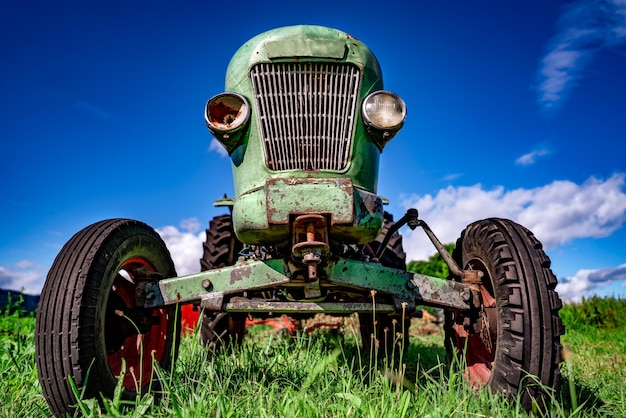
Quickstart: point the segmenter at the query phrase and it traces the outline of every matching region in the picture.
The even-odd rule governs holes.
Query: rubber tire
[[[213,218],[209,223],[209,227],[206,231],[206,240],[203,244],[203,256],[200,262],[202,271],[214,269],[233,265],[237,260],[238,255],[244,246],[237,238],[233,229],[232,219],[230,215],[221,215]],[[241,343],[245,335],[245,314],[234,315],[218,312],[205,311],[201,322],[200,339],[202,344],[212,350],[218,349],[228,345]]]
[[[402,236],[397,230],[391,237],[381,258],[379,261],[384,266],[394,268],[401,270],[406,270],[406,254],[403,248],[403,241]],[[395,223],[391,214],[385,212],[383,226],[381,232],[374,242],[369,244],[375,254],[380,247],[388,231]]]
[[[484,274],[480,288],[485,311],[491,310],[491,314],[497,316],[495,336],[491,333],[492,352],[488,350],[478,334],[467,334],[460,318],[455,318],[451,312],[446,312],[445,330],[447,351],[450,359],[457,356],[465,367],[465,374],[476,388],[485,386],[491,390],[513,396],[521,393],[521,402],[526,409],[530,409],[536,400],[541,406],[545,393],[527,374],[535,375],[541,384],[549,388],[557,388],[562,380],[558,366],[562,360],[560,337],[565,331],[558,313],[563,304],[555,290],[557,280],[550,268],[550,260],[543,250],[542,245],[529,230],[511,220],[492,218],[472,223],[462,232],[452,256],[465,269],[478,269]]]
[[[395,350],[397,341],[395,334],[400,333],[399,324],[401,321],[401,317],[382,314],[374,316],[370,313],[360,313],[359,318],[360,330],[362,346],[364,353],[370,353],[374,347],[373,344],[378,339],[378,357],[383,358],[391,358],[391,353],[399,354],[399,350]],[[388,243],[385,251],[379,261],[383,266],[394,268],[401,270],[406,270],[406,254],[403,248],[402,235],[396,231],[391,237]],[[374,242],[369,244],[373,251],[376,253],[380,247],[388,231],[394,224],[392,215],[385,211],[383,227],[379,235]],[[410,323],[410,319],[405,319],[403,335],[405,339],[402,346],[405,351],[408,347],[408,327]],[[379,343],[383,340],[383,344]],[[394,325],[394,318],[396,322]]]
[[[119,349],[107,355],[107,341],[120,337],[119,324],[126,318],[111,319],[111,310],[123,303],[127,306],[134,304],[134,286],[118,273],[123,269],[129,271],[137,267],[146,267],[167,277],[176,277],[174,265],[165,244],[157,233],[145,223],[127,219],[111,219],[96,223],[81,230],[68,241],[57,256],[49,272],[43,288],[36,317],[35,344],[35,356],[40,385],[52,412],[57,416],[73,415],[77,401],[68,380],[68,375],[77,386],[79,393],[84,390],[83,399],[98,397],[112,398],[118,379],[112,368],[121,369],[121,356],[127,356],[122,399],[134,400],[137,394],[130,368],[134,367],[135,373],[142,369],[142,393],[149,388],[158,389],[158,384],[153,378],[151,357],[149,353],[140,356],[136,349],[137,335],[128,337]],[[161,368],[168,370],[176,358],[179,340],[176,306],[165,309],[155,309],[152,313],[155,323],[142,337],[144,352],[155,350],[155,356]]]

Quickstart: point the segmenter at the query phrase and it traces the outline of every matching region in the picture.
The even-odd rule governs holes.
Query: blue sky
[[[593,294],[626,296],[626,186],[626,3],[617,1],[442,2],[318,2],[314,5],[292,2],[240,2],[233,6],[211,2],[119,1],[0,2],[0,112],[0,287],[38,293],[59,248],[78,230],[103,218],[122,217],[137,218],[156,228],[166,240],[180,274],[198,271],[204,230],[210,218],[222,212],[211,203],[225,193],[232,195],[230,164],[204,126],[202,115],[205,100],[223,90],[224,71],[232,54],[245,40],[270,28],[295,24],[319,24],[343,30],[367,43],[381,61],[386,87],[404,97],[409,111],[405,127],[386,148],[382,156],[378,192],[391,200],[389,210],[399,217],[413,205],[444,242],[453,242],[467,223],[490,216],[509,217],[531,228],[544,244],[560,282],[558,290],[566,300]],[[403,231],[409,259],[425,258],[433,252],[420,231]]]

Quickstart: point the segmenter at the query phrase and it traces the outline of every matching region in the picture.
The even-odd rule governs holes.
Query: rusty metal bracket
[[[406,215],[393,227],[395,227],[403,220],[412,230],[419,226],[422,228],[433,245],[448,267],[451,274],[456,277],[459,277],[463,283],[469,286],[474,287],[473,285],[481,283],[482,272],[474,270],[463,270],[451,256],[426,222],[418,218],[418,213],[416,209],[409,209]],[[391,228],[384,243],[383,241],[384,246],[388,242],[387,238],[392,233]],[[398,229],[398,226],[394,231]],[[384,250],[384,248],[378,251]]]
[[[418,304],[424,304],[461,310],[468,310],[472,308],[472,295],[470,290],[465,284],[457,282],[386,267],[376,263],[369,263],[346,259],[340,259],[329,269],[329,281],[345,286],[363,289],[372,289],[392,296],[397,309],[401,309],[403,302],[407,304],[407,309],[412,309]]]
[[[393,234],[406,224],[413,230],[417,226],[419,221],[418,216],[418,212],[415,208],[411,208],[407,210],[406,214],[391,226],[387,232],[377,252],[376,257],[377,259],[381,259],[391,238]]]
[[[325,302],[281,302],[257,300],[245,300],[242,298],[234,298],[229,302],[225,304],[225,312],[261,312],[277,314],[304,313],[310,314],[314,313],[337,314],[342,314],[358,312],[361,313],[371,313],[373,308],[371,303],[347,303]],[[377,313],[392,313],[397,312],[396,306],[389,304],[378,304],[374,307]]]
[[[158,286],[158,281],[164,278],[160,273],[151,270],[145,267],[141,267],[136,269],[133,269],[132,274],[134,278],[135,292],[134,291],[135,301],[135,306],[140,307],[144,307],[148,303],[164,304]]]
[[[144,289],[145,294],[143,307],[148,308],[181,303],[199,302],[202,308],[212,310],[255,311],[259,309],[266,311],[275,311],[270,306],[290,312],[299,310],[321,312],[327,309],[333,312],[348,312],[355,309],[360,311],[359,305],[347,304],[342,307],[323,303],[298,301],[298,305],[290,304],[283,305],[273,301],[251,301],[244,304],[230,305],[227,296],[241,294],[246,291],[266,289],[288,284],[290,280],[288,268],[284,260],[277,259],[262,261],[244,261],[235,265],[180,277],[163,279],[158,282],[147,282]],[[396,312],[405,308],[412,311],[418,303],[463,311],[472,309],[472,293],[467,285],[459,282],[422,275],[382,266],[380,264],[340,258],[326,266],[326,276],[328,281],[333,284],[363,291],[373,290],[391,296]]]
[[[268,263],[261,261],[246,261],[235,265],[179,277],[164,279],[149,286],[147,290],[156,293],[153,301],[146,300],[144,307],[154,307],[179,303],[200,302],[201,306],[206,309],[221,310],[224,296],[251,290],[256,290],[268,288],[287,283],[291,279],[280,271],[280,264]]]
[[[440,307],[467,310],[473,307],[472,303],[473,299],[471,289],[464,284],[451,280],[447,280],[419,274],[414,274],[411,282],[419,291],[421,303]]]

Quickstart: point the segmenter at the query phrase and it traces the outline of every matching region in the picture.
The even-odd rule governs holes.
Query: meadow
[[[102,409],[94,400],[81,400],[77,416],[96,417],[238,417],[243,416],[266,417],[447,417],[451,416],[490,417],[548,416],[553,417],[605,417],[626,416],[626,299],[593,297],[578,304],[566,304],[561,312],[567,331],[562,340],[566,360],[561,366],[563,386],[552,393],[546,410],[525,411],[517,401],[473,389],[455,369],[446,366],[441,326],[426,320],[412,320],[410,347],[396,368],[374,360],[372,353],[362,353],[356,337],[354,319],[347,317],[339,334],[323,328],[293,337],[278,333],[270,327],[259,325],[249,328],[250,335],[240,347],[215,354],[204,349],[193,335],[182,338],[179,359],[172,370],[161,371],[164,389],[160,396],[144,395],[129,405],[117,399],[105,401]],[[46,417],[50,414],[38,383],[34,359],[34,316],[7,307],[0,315],[0,417]]]

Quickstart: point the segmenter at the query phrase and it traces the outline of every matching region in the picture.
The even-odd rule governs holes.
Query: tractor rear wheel
[[[167,370],[176,359],[180,329],[176,306],[156,309],[145,309],[135,305],[135,293],[138,277],[168,278],[176,276],[174,265],[165,244],[157,233],[145,223],[127,219],[112,219],[96,223],[81,230],[68,241],[56,258],[48,274],[41,296],[36,318],[35,343],[35,356],[40,384],[46,399],[53,413],[58,416],[73,415],[77,402],[71,385],[76,385],[83,399],[98,397],[113,398],[118,380],[122,381],[122,399],[133,400],[137,395],[158,386],[154,365]]]
[[[542,249],[542,245],[528,229],[509,220],[493,218],[471,223],[462,233],[456,244],[453,256],[462,269],[479,270],[483,274],[479,285],[482,307],[481,312],[470,314],[467,318],[447,311],[445,324],[446,348],[450,358],[458,358],[467,378],[476,387],[486,386],[494,391],[514,396],[520,393],[522,404],[528,409],[543,396],[543,387],[556,388],[560,383],[561,378],[558,366],[561,360],[560,336],[565,330],[557,313],[563,304],[555,291],[557,280],[550,268],[550,260]]]
[[[225,267],[235,264],[239,253],[244,246],[237,238],[233,230],[232,219],[230,215],[221,215],[213,218],[209,223],[209,227],[206,231],[206,241],[203,245],[203,256],[200,262],[202,271]],[[205,311],[200,332],[201,343],[211,349],[217,349],[227,344],[239,344],[245,336],[245,322],[246,318],[244,314],[233,314]]]
[[[402,328],[400,324],[402,320],[401,316],[392,316],[385,314],[378,314],[375,319],[372,313],[360,313],[359,320],[362,345],[364,353],[368,353],[375,349],[378,341],[378,355],[382,358],[391,358],[393,352],[400,353],[396,348],[399,343],[405,350],[408,346],[408,327],[410,320],[406,317]],[[396,231],[391,237],[379,262],[384,266],[394,268],[401,270],[406,270],[406,254],[403,248],[402,235]],[[384,224],[380,234],[377,238],[370,246],[374,252],[378,251],[388,231],[394,224],[392,215],[385,212]]]
[[[403,248],[402,236],[397,230],[391,237],[379,262],[384,266],[402,270],[406,270],[406,254]],[[381,232],[374,242],[369,244],[373,251],[376,253],[382,244],[388,231],[396,223],[393,221],[393,217],[390,213],[384,212],[384,222]]]

